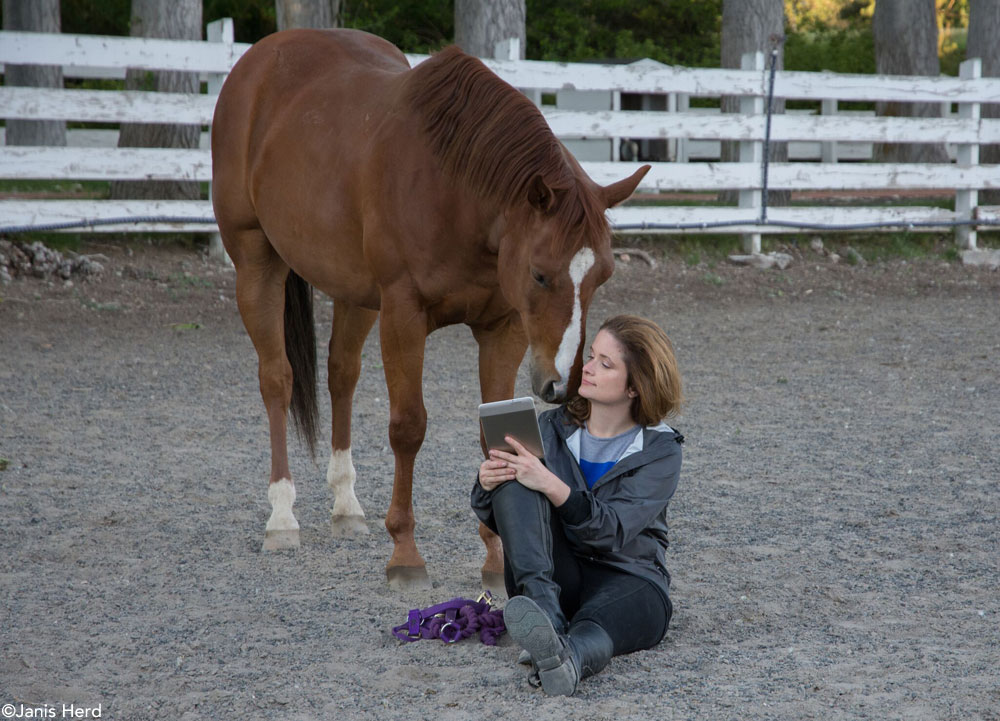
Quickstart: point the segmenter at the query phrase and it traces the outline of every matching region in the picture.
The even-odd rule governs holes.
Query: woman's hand
[[[491,491],[504,483],[515,479],[515,469],[504,461],[496,460],[491,457],[483,462],[480,467],[479,474],[479,482],[485,491]]]
[[[568,497],[570,489],[561,479],[546,468],[544,464],[513,437],[507,435],[505,439],[516,452],[510,453],[498,450],[490,450],[490,459],[482,464],[480,472],[482,485],[482,473],[485,466],[500,463],[500,467],[493,465],[494,474],[500,472],[503,479],[494,485],[515,479],[525,487],[543,493],[556,506],[562,505]],[[485,490],[492,490],[484,485]]]

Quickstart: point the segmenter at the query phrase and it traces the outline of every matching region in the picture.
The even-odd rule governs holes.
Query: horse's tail
[[[311,286],[293,271],[290,271],[285,286],[285,300],[284,317],[286,354],[291,365],[293,376],[293,386],[291,402],[291,412],[299,435],[306,443],[312,457],[315,458],[316,443],[318,431],[317,376],[316,341],[313,308],[313,295]]]

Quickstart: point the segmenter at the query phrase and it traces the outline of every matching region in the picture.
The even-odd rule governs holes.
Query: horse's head
[[[540,175],[534,176],[528,184],[525,201],[508,210],[498,240],[498,271],[500,287],[507,301],[518,310],[530,344],[532,390],[544,401],[557,404],[574,394],[580,383],[587,312],[595,290],[610,277],[614,266],[609,227],[603,212],[629,197],[651,166],[644,166],[631,176],[606,187],[595,184],[567,154],[574,181],[567,187],[556,187]]]

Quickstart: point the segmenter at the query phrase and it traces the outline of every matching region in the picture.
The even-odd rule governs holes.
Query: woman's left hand
[[[561,505],[569,495],[569,487],[557,476],[550,471],[542,462],[515,439],[506,435],[505,440],[511,445],[516,453],[510,453],[494,449],[490,451],[490,459],[504,462],[514,470],[515,479],[525,487],[543,493],[556,506]]]

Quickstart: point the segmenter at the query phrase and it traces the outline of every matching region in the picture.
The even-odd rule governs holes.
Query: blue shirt
[[[593,488],[594,483],[615,465],[632,443],[640,429],[636,426],[619,435],[608,438],[594,437],[585,426],[582,430],[580,444],[579,465],[589,490]]]

